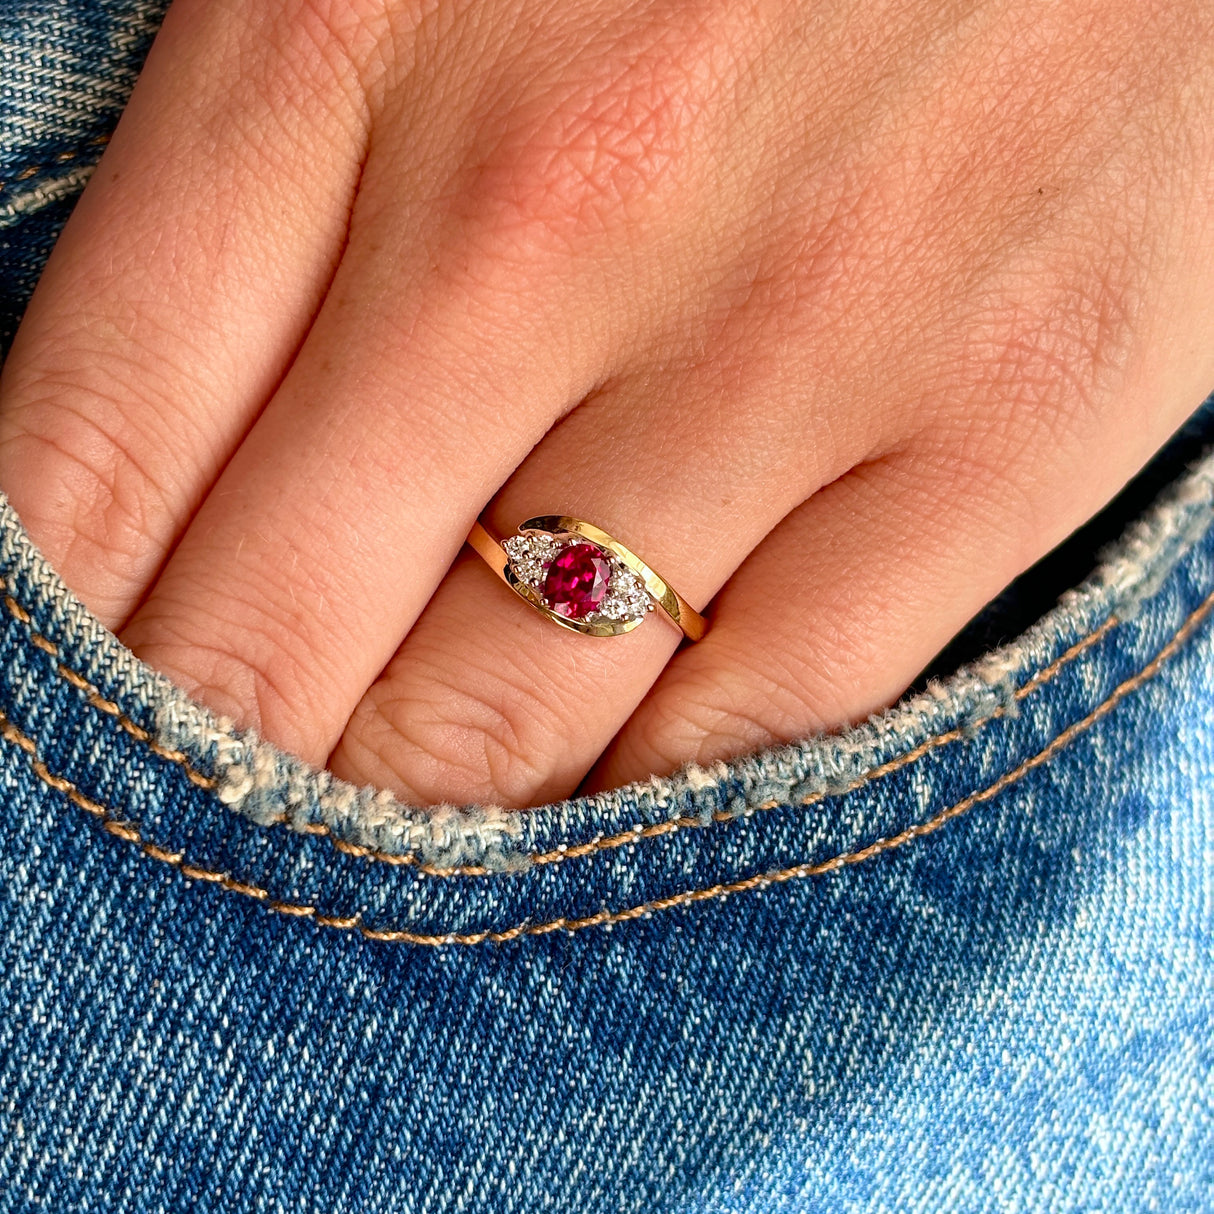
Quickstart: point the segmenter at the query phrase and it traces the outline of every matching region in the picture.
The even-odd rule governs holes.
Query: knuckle
[[[319,83],[331,89],[333,85],[371,87],[382,78],[385,62],[385,49],[391,45],[389,6],[382,0],[286,0],[278,5],[272,40],[264,40],[262,44],[284,49],[279,61],[303,89]]]
[[[428,803],[447,801],[491,803],[521,809],[561,795],[574,786],[593,756],[582,758],[568,741],[572,732],[557,703],[545,700],[543,687],[528,683],[525,671],[513,682],[500,671],[488,673],[461,660],[454,670],[450,650],[429,666],[414,655],[408,684],[390,679],[373,689],[342,740],[343,764],[355,763],[360,777],[388,778],[395,786]]]
[[[1109,381],[1124,364],[1129,330],[1126,304],[1107,284],[1096,284],[1094,290],[1075,284],[1034,300],[1013,299],[999,303],[980,321],[971,343],[967,343],[972,376],[982,391],[991,393],[998,399],[1009,399],[1018,407],[1062,406],[1091,409],[1108,394]]]
[[[217,604],[192,594],[188,607],[170,593],[156,600],[153,609],[143,611],[122,639],[143,659],[220,715],[227,717],[311,761],[323,760],[328,750],[328,714],[316,711],[315,697],[307,695],[309,687],[337,685],[336,673],[317,669],[324,659],[307,648],[293,622],[277,617],[262,596],[232,586]]]
[[[676,98],[668,83],[652,70],[639,79],[640,68],[630,68],[627,80],[588,84],[565,99],[550,112],[509,133],[484,170],[480,184],[501,207],[499,221],[508,226],[529,229],[538,226],[579,233],[609,226],[620,209],[635,215],[677,169],[679,112]]]
[[[628,770],[668,773],[687,763],[708,764],[733,758],[841,726],[879,707],[883,700],[874,691],[897,693],[901,686],[874,688],[873,670],[880,668],[889,646],[904,639],[869,631],[854,635],[827,615],[801,614],[778,623],[770,645],[756,658],[752,632],[719,632],[710,651],[690,652],[676,677],[651,694],[644,710],[623,735]]]
[[[1138,339],[1140,309],[1134,271],[1114,259],[1068,271],[1034,271],[996,292],[975,311],[959,346],[959,362],[953,377],[957,393],[952,412],[968,419],[981,419],[977,426],[967,423],[972,440],[998,459],[1028,457],[1045,441],[1057,448],[1075,443],[1104,421],[1126,382]]]
[[[164,643],[143,650],[144,658],[178,682],[183,683],[194,697],[199,699],[219,715],[230,717],[241,725],[272,736],[274,719],[286,697],[280,685],[257,666],[216,645],[191,644],[186,648]]]
[[[119,400],[120,386],[116,383],[82,385],[45,376],[23,385],[23,401],[8,411],[4,435],[0,440],[0,467],[5,468],[6,482],[30,524],[36,528],[50,559],[90,565],[132,567],[144,562],[163,530],[163,519],[171,517],[167,489],[153,473],[144,438],[129,425]]]
[[[372,723],[364,722],[354,733],[355,742],[398,780],[424,801],[490,802],[512,807],[528,806],[535,792],[548,781],[544,765],[524,743],[516,718],[509,709],[497,709],[478,696],[447,694],[430,698],[379,698]]]
[[[476,154],[471,194],[492,231],[504,236],[574,239],[653,219],[686,189],[698,167],[690,151],[708,116],[714,96],[735,76],[753,38],[729,29],[740,22],[717,23],[700,14],[681,9],[676,14],[618,36],[609,31],[593,36],[589,49],[576,53],[558,80],[547,79],[516,105],[496,104]]]
[[[729,759],[772,744],[780,739],[771,724],[747,706],[744,698],[730,696],[728,670],[719,664],[710,670],[692,671],[653,697],[642,730],[634,730],[629,740],[637,766],[653,772],[669,772],[689,762],[704,763]],[[751,671],[745,677],[752,682],[756,675]]]

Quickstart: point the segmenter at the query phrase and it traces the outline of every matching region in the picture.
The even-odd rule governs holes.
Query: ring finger
[[[679,633],[655,617],[623,636],[604,639],[575,634],[528,610],[470,549],[461,555],[384,673],[362,699],[329,763],[336,775],[391,788],[410,802],[489,801],[521,808],[569,794],[652,686],[678,645]],[[564,513],[594,523],[635,551],[696,608],[702,608],[762,538],[811,492],[861,459],[870,437],[859,428],[814,445],[801,442],[814,411],[794,392],[754,377],[742,403],[733,395],[719,430],[710,423],[721,385],[710,367],[690,370],[624,373],[567,416],[518,469],[482,515],[488,531],[505,539],[524,518]]]

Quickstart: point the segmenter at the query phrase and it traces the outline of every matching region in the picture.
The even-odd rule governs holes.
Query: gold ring
[[[509,587],[535,608],[560,626],[593,636],[615,636],[631,631],[656,607],[693,643],[704,637],[709,625],[657,572],[623,544],[593,524],[568,516],[538,516],[520,523],[517,534],[499,543],[476,521],[466,540]]]

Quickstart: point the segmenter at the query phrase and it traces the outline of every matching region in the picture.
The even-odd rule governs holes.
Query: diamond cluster
[[[598,615],[611,621],[622,621],[640,618],[655,606],[649,596],[639,575],[614,557],[611,561],[612,575],[608,593],[598,610]]]
[[[590,623],[602,621],[615,623],[641,619],[654,605],[640,576],[609,551],[580,538],[560,540],[548,534],[533,532],[507,538],[502,544],[516,577],[536,593],[548,606],[562,614],[575,614],[561,609],[545,592],[550,567],[560,554],[573,545],[587,544],[610,564],[610,576],[606,593],[591,611],[576,614]]]
[[[517,578],[537,592],[541,591],[548,566],[563,547],[553,537],[539,532],[514,536],[504,540],[502,544]]]

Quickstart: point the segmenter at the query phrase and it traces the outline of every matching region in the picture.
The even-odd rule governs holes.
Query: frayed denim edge
[[[172,683],[137,659],[69,591],[37,552],[7,500],[0,493],[0,561],[32,588],[55,622],[54,632],[88,654],[94,678],[101,670],[108,692],[137,706],[160,746],[186,753],[192,763],[214,776],[214,795],[227,807],[260,825],[280,824],[310,834],[320,829],[347,843],[436,865],[478,864],[497,872],[528,867],[532,845],[569,834],[569,845],[600,835],[626,821],[633,824],[699,818],[706,826],[723,815],[742,818],[760,805],[792,803],[848,791],[871,770],[942,732],[974,725],[998,711],[1014,711],[1016,687],[1068,643],[1113,615],[1127,620],[1155,593],[1177,563],[1214,523],[1214,452],[1201,460],[1105,553],[1094,573],[1021,637],[859,725],[835,735],[820,735],[710,766],[689,765],[668,777],[656,777],[591,797],[558,802],[528,811],[508,811],[495,805],[408,807],[383,790],[349,784],[284,752],[184,696]]]

